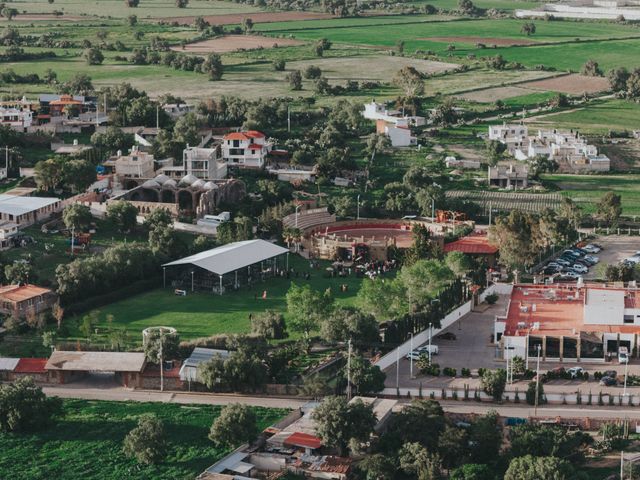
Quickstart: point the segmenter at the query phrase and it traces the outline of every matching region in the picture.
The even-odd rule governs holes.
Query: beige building
[[[54,213],[59,212],[62,208],[62,203],[59,198],[51,197],[39,197],[21,196],[5,194],[0,194],[0,221],[15,223],[20,229],[31,225],[39,221],[48,219]]]
[[[130,178],[153,178],[155,171],[154,156],[146,152],[138,150],[137,146],[133,146],[129,155],[119,155],[115,162],[115,171],[118,176]]]

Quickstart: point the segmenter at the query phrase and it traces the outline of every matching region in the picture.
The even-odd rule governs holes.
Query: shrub
[[[167,447],[163,422],[154,416],[150,415],[145,415],[139,418],[137,427],[130,431],[124,439],[123,451],[127,457],[135,457],[139,463],[148,464],[152,464],[159,463],[166,454]]]
[[[470,369],[466,368],[462,368],[461,371],[461,376],[467,378],[471,377],[471,373]]]
[[[443,375],[447,376],[454,377],[456,376],[457,372],[455,368],[445,367],[443,369]]]
[[[485,299],[486,302],[490,305],[492,305],[496,303],[499,298],[499,297],[497,294],[493,293],[494,294],[487,295]]]

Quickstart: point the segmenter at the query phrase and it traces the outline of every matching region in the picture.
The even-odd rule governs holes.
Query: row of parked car
[[[547,263],[543,270],[544,275],[550,275],[559,280],[573,280],[589,272],[590,267],[594,266],[599,262],[599,258],[595,254],[603,250],[600,245],[593,243],[580,248],[576,247],[564,250],[560,256]]]

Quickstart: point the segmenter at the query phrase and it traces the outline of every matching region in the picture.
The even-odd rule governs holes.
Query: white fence
[[[413,336],[413,342],[409,340],[382,357],[374,364],[382,370],[385,370],[396,362],[397,358],[402,358],[410,352],[412,343],[414,348],[423,344],[429,341],[429,330],[428,328]],[[471,312],[473,305],[473,300],[470,300],[451,312],[441,320],[441,328],[432,330],[432,336],[436,335],[459,319]],[[493,293],[510,295],[513,288],[513,284],[493,284],[478,296],[481,302],[485,301],[486,297]]]

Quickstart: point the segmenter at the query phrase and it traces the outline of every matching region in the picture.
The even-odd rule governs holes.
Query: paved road
[[[49,386],[43,388],[44,393],[50,396],[55,396],[63,398],[72,398],[94,400],[128,401],[173,403],[182,404],[196,404],[225,405],[231,403],[240,403],[255,406],[274,408],[298,408],[309,402],[307,400],[286,398],[266,397],[258,397],[233,395],[198,393],[188,393],[166,392],[139,390],[132,390],[121,388],[95,388],[57,387]]]

